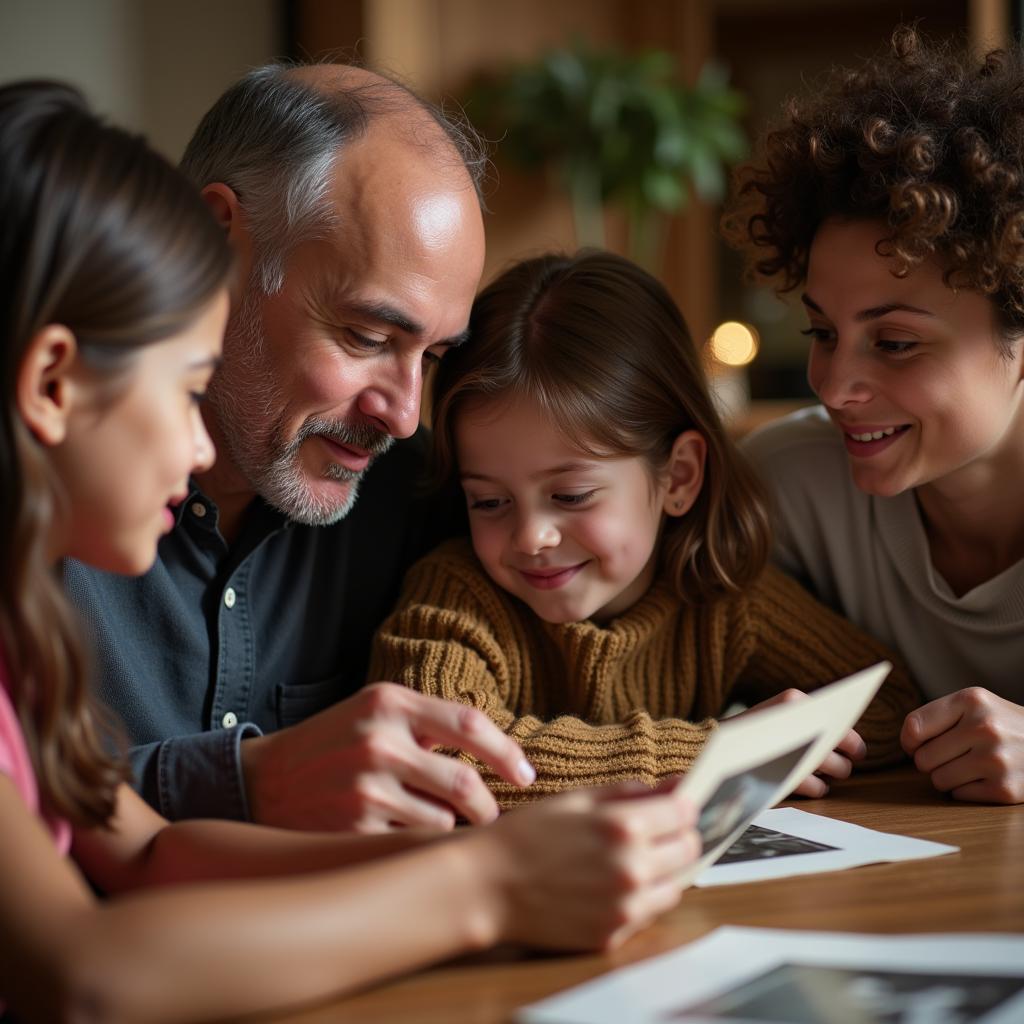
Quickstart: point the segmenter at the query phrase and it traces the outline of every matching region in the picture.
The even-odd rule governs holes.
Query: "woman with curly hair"
[[[926,44],[913,29],[900,28],[888,52],[853,71],[835,70],[820,88],[788,104],[783,122],[765,136],[757,158],[739,172],[736,195],[724,223],[727,238],[745,251],[755,275],[776,281],[779,291],[798,290],[809,324],[808,379],[822,404],[771,425],[750,439],[745,447],[776,496],[777,560],[821,598],[903,653],[930,702],[908,715],[901,733],[904,749],[939,790],[965,800],[1024,803],[1024,353],[1024,66],[1018,54],[995,52],[978,62],[952,48]]]

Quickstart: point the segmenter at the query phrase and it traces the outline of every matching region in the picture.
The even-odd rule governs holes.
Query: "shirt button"
[[[238,723],[237,715],[233,712],[229,711],[223,715],[221,724],[226,729],[230,729],[236,726]]]
[[[191,506],[191,511],[196,518],[201,518],[205,517],[207,511],[206,507],[202,502],[196,501]]]
[[[225,606],[229,609],[233,608],[236,602],[236,593],[232,587],[228,587],[224,592],[223,598]]]

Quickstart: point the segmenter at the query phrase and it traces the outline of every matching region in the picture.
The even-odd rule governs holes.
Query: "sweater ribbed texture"
[[[393,680],[423,692],[476,706],[522,745],[538,777],[526,792],[504,782],[486,767],[475,763],[503,807],[575,786],[639,779],[649,784],[689,769],[728,703],[736,700],[752,704],[792,687],[809,690],[892,655],[881,645],[815,601],[797,584],[772,568],[744,594],[697,607],[685,606],[660,579],[636,605],[603,627],[589,621],[556,625],[542,621],[524,604],[492,583],[479,566],[466,540],[452,541],[417,563],[408,574],[397,610],[376,633],[369,678]],[[904,670],[896,668],[858,725],[872,759],[888,758],[899,752],[898,736],[905,714],[922,702]]]

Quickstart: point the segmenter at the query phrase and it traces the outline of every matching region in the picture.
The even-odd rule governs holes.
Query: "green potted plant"
[[[722,67],[708,63],[692,88],[676,80],[672,55],[658,51],[633,54],[592,50],[580,44],[547,53],[536,62],[518,66],[477,85],[466,104],[471,117],[498,140],[498,154],[526,168],[548,167],[555,171],[571,198],[578,244],[605,246],[604,207],[617,206],[626,213],[630,256],[654,270],[665,216],[683,208],[693,192],[708,200],[720,199],[726,186],[728,164],[743,156],[747,147],[739,119],[745,107],[741,95],[730,87]]]

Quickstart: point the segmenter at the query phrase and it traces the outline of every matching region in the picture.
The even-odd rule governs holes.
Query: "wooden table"
[[[677,908],[613,954],[596,956],[532,956],[503,951],[434,968],[318,1009],[287,1017],[299,1024],[402,1022],[406,1024],[505,1024],[516,1008],[615,968],[671,950],[723,924],[802,929],[895,933],[977,931],[1024,932],[1024,807],[994,807],[953,802],[933,792],[927,779],[907,767],[858,777],[835,786],[831,795],[823,800],[794,802],[800,808],[881,830],[955,844],[962,852],[922,861],[876,865],[817,875],[688,891]]]

